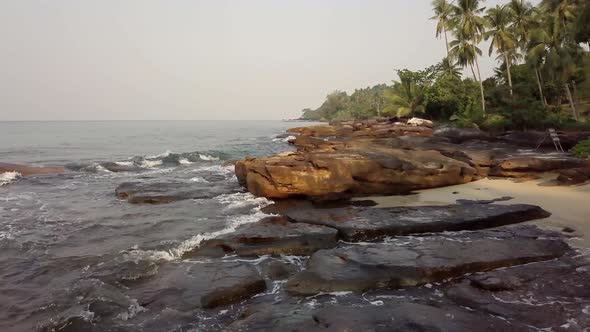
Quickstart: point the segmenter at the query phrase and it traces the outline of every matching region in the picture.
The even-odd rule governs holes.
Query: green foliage
[[[578,143],[570,152],[574,155],[579,158],[590,158],[590,139],[588,139]]]

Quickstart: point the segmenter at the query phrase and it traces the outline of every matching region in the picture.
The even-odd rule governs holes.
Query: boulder
[[[248,158],[236,164],[236,174],[239,182],[255,195],[270,198],[306,197],[329,199],[357,196],[382,195],[407,193],[414,190],[431,188],[470,182],[476,171],[466,163],[447,157],[437,151],[396,149],[380,145],[377,146],[358,142],[344,147],[333,148],[333,151],[294,152],[266,158]]]
[[[414,117],[409,120],[408,120],[407,124],[410,125],[414,126],[421,127],[433,128],[433,123],[432,121]]]
[[[100,164],[103,167],[109,171],[117,173],[120,172],[141,172],[147,170],[143,168],[136,165],[127,165],[121,164],[114,162],[105,162]]]
[[[307,256],[320,249],[332,248],[338,243],[337,229],[307,224],[293,223],[282,217],[270,217],[254,223],[243,225],[237,228],[235,232],[228,234],[203,242],[200,247],[184,255],[188,257],[215,252],[215,248],[225,253],[235,253],[240,256],[289,255]]]
[[[590,160],[586,160],[570,157],[535,156],[517,156],[496,161],[490,171],[490,175],[508,177],[521,177],[533,174],[573,168],[583,168],[590,167]]]
[[[186,262],[173,262],[161,266],[158,275],[135,287],[131,288],[130,292],[145,308],[157,310],[167,308],[183,311],[189,311],[199,308],[212,308],[230,304],[263,292],[266,288],[266,284],[255,268],[250,264],[239,262],[198,262],[194,263]]]
[[[296,295],[311,295],[326,292],[337,292],[348,291],[361,292],[373,289],[410,287],[437,282],[473,273],[557,258],[571,251],[570,247],[562,240],[533,238],[517,233],[511,236],[498,237],[491,231],[455,236],[452,241],[444,237],[415,238],[399,239],[394,243],[382,243],[353,245],[327,250],[321,250],[312,255],[307,265],[307,269],[290,278],[287,284],[287,291]]]
[[[475,140],[482,141],[493,141],[495,137],[490,134],[482,131],[478,129],[460,128],[456,128],[448,126],[442,126],[434,130],[433,135],[436,137],[443,137],[449,140],[455,144],[459,144],[463,143],[467,141]]]
[[[559,175],[556,180],[559,185],[576,185],[585,183],[590,182],[590,167],[583,167],[585,168],[580,168],[564,169],[559,171]]]
[[[23,165],[6,163],[0,163],[0,173],[11,172],[15,172],[20,173],[21,176],[47,175],[50,174],[60,174],[65,172],[67,170],[61,166],[45,166],[39,167]]]
[[[388,208],[355,207],[324,209],[304,208],[297,207],[285,209],[282,213],[293,221],[300,223],[306,223],[331,227],[337,229],[341,237],[348,241],[360,241],[380,239],[384,237],[424,233],[483,229],[518,223],[530,220],[549,217],[550,213],[537,206],[524,204],[508,205],[486,204],[491,202],[467,202],[471,204],[439,206],[400,207]]]

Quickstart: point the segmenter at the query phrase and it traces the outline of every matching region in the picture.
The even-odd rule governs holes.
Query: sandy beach
[[[530,222],[545,228],[560,230],[567,227],[575,230],[571,244],[579,247],[590,248],[590,185],[567,187],[552,186],[544,185],[550,179],[535,180],[518,183],[507,179],[490,179],[486,178],[479,181],[454,186],[418,191],[415,195],[399,196],[375,197],[370,198],[378,203],[378,207],[409,206],[434,205],[443,205],[455,203],[458,199],[479,200],[486,200],[509,196],[514,198],[497,204],[514,204],[518,203],[538,205],[553,214],[549,218]]]

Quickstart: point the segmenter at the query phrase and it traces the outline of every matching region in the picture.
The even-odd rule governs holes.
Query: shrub
[[[578,143],[570,152],[574,155],[579,158],[589,158],[590,156],[590,139],[588,139]]]

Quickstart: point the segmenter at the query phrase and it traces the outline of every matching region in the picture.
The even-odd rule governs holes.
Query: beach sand
[[[573,237],[570,243],[574,246],[581,248],[590,248],[590,185],[566,187],[542,185],[550,179],[546,179],[529,181],[519,183],[505,179],[486,179],[466,184],[419,191],[414,195],[402,196],[374,197],[368,198],[378,203],[378,207],[437,205],[454,204],[458,199],[479,200],[488,200],[508,196],[514,198],[497,204],[515,204],[520,203],[537,205],[552,213],[552,216],[546,219],[528,222],[544,228],[555,230],[561,230],[566,227],[574,229]]]

